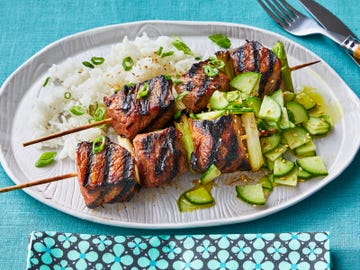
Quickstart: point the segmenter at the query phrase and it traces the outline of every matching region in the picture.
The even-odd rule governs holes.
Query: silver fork
[[[284,0],[257,0],[264,9],[277,24],[285,30],[290,33],[297,36],[302,36],[316,34],[321,34],[329,38],[347,50],[352,56],[355,61],[360,67],[360,60],[358,55],[354,53],[354,47],[348,47],[349,42],[353,44],[357,44],[359,42],[355,40],[349,40],[352,36],[347,37],[347,38],[341,35],[327,30],[323,28],[314,20],[304,15],[298,11],[289,4]],[[355,48],[359,48],[355,46]]]

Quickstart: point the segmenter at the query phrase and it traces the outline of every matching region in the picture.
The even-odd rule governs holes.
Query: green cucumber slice
[[[296,155],[300,157],[313,156],[317,155],[316,154],[316,146],[312,140],[305,144],[294,149]]]
[[[273,161],[273,162],[280,157],[287,151],[288,147],[286,145],[280,144],[275,149],[270,152],[266,153],[265,156],[268,160]]]
[[[311,157],[306,157],[298,159],[297,159],[296,163],[304,170],[314,175],[327,175],[328,173],[327,169],[321,157],[319,156],[315,156]]]
[[[260,110],[261,105],[261,101],[260,98],[252,96],[251,96],[246,99],[246,105],[250,108],[252,108],[254,112],[256,117],[258,117],[258,114]]]
[[[291,161],[281,158],[277,159],[276,159],[274,163],[274,167],[273,172],[274,176],[279,177],[286,175],[292,171],[295,166],[295,163]]]
[[[304,170],[300,167],[298,167],[298,179],[301,179],[306,180],[312,178],[314,175]]]
[[[295,101],[299,103],[304,106],[305,109],[308,110],[315,108],[317,104],[316,103],[309,95],[304,92],[298,92],[295,97]]]
[[[272,121],[276,122],[280,120],[281,115],[282,111],[281,112],[281,107],[275,100],[268,96],[264,96],[259,112],[259,117],[268,121]]]
[[[208,208],[212,206],[214,204],[204,204],[202,205],[194,204],[189,201],[185,198],[184,194],[182,194],[178,200],[178,207],[180,212],[188,212],[201,209]]]
[[[243,72],[232,79],[230,83],[230,86],[248,95],[251,95],[256,96],[258,92],[260,83],[260,80],[262,75],[261,73],[251,72]]]
[[[207,184],[211,182],[222,173],[221,172],[213,163],[201,176],[200,180],[202,185],[203,185]]]
[[[258,183],[263,185],[262,186],[265,190],[265,188],[270,191],[274,190],[273,189],[273,185],[271,180],[270,180],[268,175],[265,176],[261,177],[263,178],[260,178]]]
[[[286,175],[279,177],[275,177],[274,175],[274,183],[282,185],[290,186],[294,187],[296,186],[298,181],[297,172],[298,171],[296,167],[294,167],[292,171],[291,171]]]
[[[229,104],[228,100],[226,99],[225,92],[215,91],[211,96],[209,100],[210,108],[213,110],[221,110],[226,108]]]
[[[260,140],[262,152],[265,154],[273,150],[280,144],[281,140],[281,136],[279,133],[275,133],[271,135],[266,137],[261,137]]]
[[[287,130],[283,133],[283,137],[290,149],[294,149],[307,143],[307,142],[311,141],[311,137],[310,135],[304,128],[296,126],[294,128]]]
[[[251,204],[258,205],[264,205],[266,202],[266,198],[264,192],[263,187],[261,183],[257,184],[241,185],[236,186],[237,197]]]
[[[214,199],[207,189],[204,187],[202,186],[198,187],[199,188],[189,190],[184,193],[185,198],[190,202],[197,205],[211,204],[214,203]]]
[[[307,121],[303,123],[304,128],[312,135],[322,135],[326,134],[330,131],[331,127],[331,125],[326,121],[322,118],[318,117],[315,117],[311,116]]]
[[[216,110],[212,111],[206,112],[195,114],[196,119],[205,120],[213,120],[218,118],[224,115],[225,113],[225,111],[221,110]]]
[[[284,105],[284,100],[283,93],[281,89],[279,89],[277,90],[271,94],[271,98],[274,99],[282,108]]]
[[[307,121],[309,118],[308,112],[306,110],[304,106],[299,103],[295,101],[291,101],[285,104],[286,107],[289,115],[290,120],[296,125]]]

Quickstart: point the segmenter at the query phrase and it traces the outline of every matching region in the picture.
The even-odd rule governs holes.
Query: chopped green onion
[[[125,57],[122,62],[122,65],[125,71],[130,71],[134,65],[134,62],[132,58],[130,57]]]
[[[93,70],[94,66],[94,65],[87,61],[85,61],[81,63],[83,64],[83,65],[89,68],[92,68]]]
[[[172,78],[171,75],[167,74],[164,75],[165,78],[167,78],[165,79],[169,81],[173,79]]]
[[[198,56],[194,58],[196,61],[200,61],[201,59],[202,58]]]
[[[93,116],[94,116],[95,121],[98,121],[103,120],[106,113],[106,107],[104,106],[99,106],[95,111]]]
[[[70,92],[65,92],[64,95],[65,100],[66,99],[70,99],[72,95],[71,94]]]
[[[218,75],[219,72],[218,69],[210,65],[204,65],[203,68],[204,72],[206,75],[206,76],[210,77],[214,77]]]
[[[184,52],[185,54],[189,55],[193,55],[192,51],[191,50],[179,37],[175,37],[172,43],[173,46],[177,49]]]
[[[210,64],[214,67],[218,69],[221,69],[225,67],[225,63],[221,60],[216,58],[217,57],[210,57],[209,60],[210,60],[209,63]]]
[[[146,82],[139,88],[136,98],[139,99],[141,99],[145,97],[149,94],[149,84],[150,83]]]
[[[162,58],[173,55],[174,53],[174,51],[167,51],[169,52],[164,52],[161,56]]]
[[[50,79],[50,77],[47,77],[44,82],[42,86],[45,87],[48,83]]]
[[[100,136],[94,139],[92,143],[92,151],[95,155],[96,154],[102,151],[104,148],[106,141],[106,139],[104,135],[100,135]]]
[[[208,38],[220,47],[226,49],[230,48],[231,46],[231,42],[228,37],[222,34],[215,34],[208,36]]]
[[[91,58],[91,63],[95,65],[100,65],[104,63],[105,59],[102,57],[95,57],[95,56]]]
[[[158,55],[160,56],[162,54],[163,48],[164,47],[160,46],[159,50],[154,53]]]
[[[85,112],[84,108],[78,105],[76,105],[70,108],[70,112],[75,115],[79,116],[85,113]]]
[[[178,101],[183,99],[188,93],[189,92],[183,92],[179,94],[175,99]]]
[[[180,111],[176,111],[174,115],[174,119],[176,120],[180,118],[182,112]]]
[[[42,153],[38,160],[35,163],[35,167],[44,167],[52,163],[54,160],[57,154],[57,152],[46,152]]]

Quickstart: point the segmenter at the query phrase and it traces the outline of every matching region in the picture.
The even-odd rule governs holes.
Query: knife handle
[[[347,50],[356,62],[360,65],[360,40],[352,36],[348,36],[341,44],[341,46]]]

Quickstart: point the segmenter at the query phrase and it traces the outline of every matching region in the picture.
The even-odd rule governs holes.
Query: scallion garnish
[[[169,52],[165,52],[161,54],[161,56],[162,58],[170,56],[174,54],[174,51],[167,51]]]
[[[94,66],[94,65],[87,61],[83,61],[82,64],[87,67],[90,68],[92,68],[93,70]]]
[[[64,95],[65,100],[66,99],[70,99],[72,95],[71,94],[70,92],[65,92]]]
[[[225,67],[225,63],[221,60],[220,60],[215,57],[210,57],[209,60],[210,60],[209,63],[214,67],[218,69],[221,69]]]
[[[91,63],[95,65],[100,65],[104,63],[105,59],[102,57],[97,57],[95,56],[91,58]]]
[[[180,111],[176,111],[174,115],[174,119],[176,120],[180,118],[182,112]]]
[[[210,65],[204,65],[203,68],[204,72],[206,75],[206,76],[210,77],[214,77],[218,75],[219,71],[218,69]]]
[[[92,151],[95,155],[96,154],[102,151],[104,148],[106,141],[106,139],[104,135],[100,135],[100,136],[94,139],[92,143]]]
[[[231,46],[231,42],[228,37],[222,34],[215,34],[208,36],[208,38],[215,43],[220,47],[226,49],[230,48]]]
[[[103,120],[106,113],[106,107],[104,106],[99,106],[95,111],[93,116],[96,121],[98,121]]]
[[[164,47],[160,46],[159,50],[154,53],[158,55],[160,56],[162,54],[163,48]]]
[[[79,116],[85,113],[85,109],[82,106],[76,105],[70,108],[70,112],[75,115]]]
[[[44,167],[52,163],[54,160],[57,154],[57,152],[46,152],[42,153],[38,160],[35,163],[35,167]]]
[[[193,55],[193,53],[189,47],[178,37],[175,37],[172,43],[173,46],[177,49],[184,52],[185,54],[189,55]]]
[[[122,62],[122,65],[125,71],[130,71],[134,65],[134,62],[132,58],[130,57],[125,57]]]
[[[141,99],[145,97],[149,94],[149,83],[147,82],[145,82],[139,89],[137,93],[137,94],[136,98],[139,99]]]
[[[42,86],[45,87],[48,83],[50,79],[50,77],[47,77],[44,82]]]

